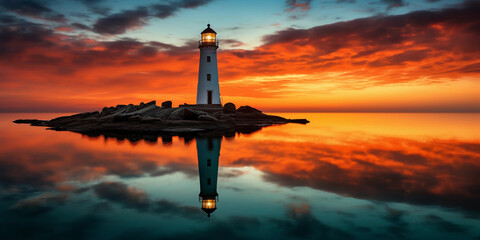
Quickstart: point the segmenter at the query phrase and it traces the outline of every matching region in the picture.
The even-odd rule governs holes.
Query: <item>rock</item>
[[[195,112],[188,108],[184,108],[183,117],[183,119],[188,120],[196,120],[198,118],[198,114],[195,113]]]
[[[198,116],[197,120],[204,121],[218,121],[218,119],[213,116],[205,114],[203,115]]]
[[[156,101],[154,100],[152,101],[151,101],[145,104],[146,103],[141,102],[138,108],[138,110],[149,107],[149,106],[156,105]]]
[[[127,105],[117,105],[115,108],[118,110],[123,109],[127,107]]]
[[[153,117],[159,118],[159,119],[163,120],[167,120],[171,114],[173,112],[177,110],[175,109],[170,108],[168,109],[164,109],[164,108],[160,110],[153,115]]]
[[[162,107],[158,107],[155,101],[138,105],[118,105],[115,107],[106,107],[100,112],[89,112],[60,117],[47,121],[31,119],[20,119],[15,121],[15,123],[27,123],[38,126],[48,126],[51,130],[63,131],[67,130],[84,134],[96,134],[113,135],[123,137],[132,137],[138,140],[142,134],[148,137],[154,139],[161,134],[180,136],[194,135],[217,134],[226,134],[234,136],[236,132],[249,133],[260,130],[263,127],[275,124],[298,123],[308,123],[307,119],[286,119],[281,117],[264,114],[260,111],[250,106],[243,106],[235,110],[235,105],[232,103],[228,103],[222,108],[220,105],[213,107],[206,108],[202,106],[189,105],[176,108],[171,108],[171,101],[162,103]]]
[[[178,108],[173,111],[168,115],[167,120],[183,120],[184,108]]]
[[[253,113],[253,112],[257,113],[261,113],[262,111],[256,109],[247,105],[248,106],[242,106],[237,109],[237,112],[246,113]]]
[[[229,102],[230,103],[226,103],[223,108],[223,112],[226,113],[235,113],[236,111],[236,107],[233,103]]]
[[[33,126],[44,126],[49,123],[48,122],[48,121],[43,120],[31,119],[19,119],[12,122],[19,124],[31,124]]]
[[[106,107],[105,106],[102,110],[102,112],[101,112],[99,117],[103,117],[107,116],[111,114],[115,111],[115,108],[111,107],[110,108]]]
[[[172,108],[172,101],[164,101],[166,102],[162,102],[161,106],[165,108]]]

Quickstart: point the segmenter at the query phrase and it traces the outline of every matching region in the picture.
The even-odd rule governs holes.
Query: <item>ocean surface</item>
[[[100,136],[86,136],[71,132],[61,132],[11,122],[20,118],[51,119],[65,114],[23,114],[0,114],[0,239],[296,239],[480,239],[480,114],[310,113],[274,113],[289,118],[307,118],[312,122],[306,125],[292,124],[266,127],[255,133],[216,138],[185,138],[179,137],[151,139],[119,139]]]

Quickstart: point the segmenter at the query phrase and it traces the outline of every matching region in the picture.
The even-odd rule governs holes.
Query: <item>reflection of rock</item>
[[[14,121],[16,123],[29,123],[36,126],[47,126],[54,130],[64,130],[78,132],[87,134],[122,135],[128,134],[177,135],[183,135],[187,133],[214,133],[214,135],[222,135],[227,132],[253,132],[265,126],[276,124],[283,124],[291,122],[307,124],[309,122],[305,119],[286,119],[281,117],[264,114],[260,111],[249,106],[244,106],[240,107],[235,112],[235,105],[231,103],[224,106],[218,105],[183,105],[177,108],[171,108],[169,101],[162,103],[162,107],[158,107],[155,101],[138,105],[118,105],[115,107],[104,107],[101,112],[89,112],[56,118],[48,121],[22,119]]]

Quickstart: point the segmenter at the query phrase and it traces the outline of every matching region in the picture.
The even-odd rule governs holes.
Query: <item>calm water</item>
[[[43,128],[10,123],[13,119],[24,118],[50,119],[65,114],[0,114],[0,239],[294,239],[480,239],[480,114],[298,114],[284,113],[280,115],[292,118],[308,118],[312,122],[307,125],[293,124],[269,127],[248,135],[240,134],[230,138],[190,139],[175,137],[170,141],[132,141],[100,137],[92,138],[75,133],[50,131]],[[206,212],[212,212],[209,219]]]

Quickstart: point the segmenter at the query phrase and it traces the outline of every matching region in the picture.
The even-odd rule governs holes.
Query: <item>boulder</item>
[[[184,108],[183,115],[183,119],[188,120],[196,120],[198,118],[198,114],[196,113],[192,110],[188,108]]]
[[[115,110],[115,108],[111,107],[104,107],[102,110],[101,114],[100,112],[100,117],[108,116],[108,115],[112,114]]]
[[[184,108],[178,108],[168,114],[167,120],[183,120],[184,114]]]
[[[246,113],[261,113],[261,111],[247,105],[248,106],[242,106],[237,109],[237,112]]]
[[[223,112],[226,113],[235,113],[236,111],[236,107],[233,103],[229,102],[230,103],[226,103],[223,107]]]
[[[203,115],[198,116],[198,118],[197,119],[201,121],[218,121],[218,119],[213,116],[205,114]]]
[[[164,101],[166,102],[162,102],[161,106],[164,108],[172,108],[172,101]]]

